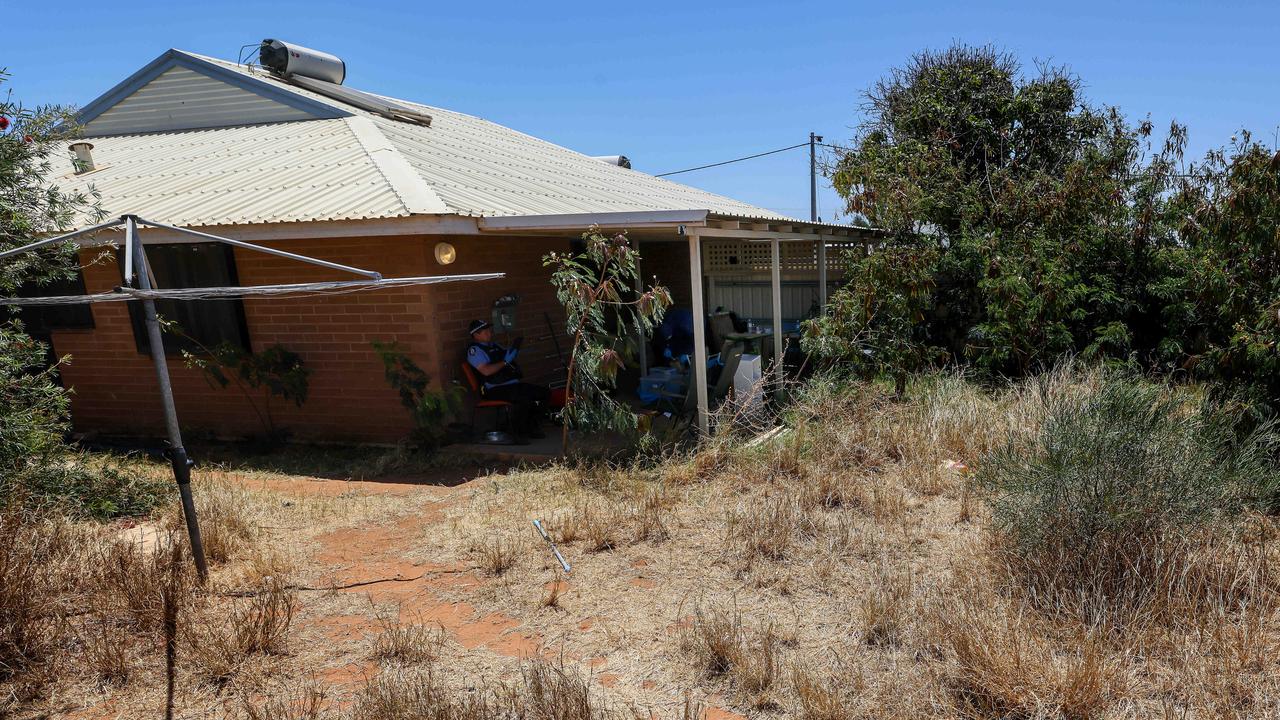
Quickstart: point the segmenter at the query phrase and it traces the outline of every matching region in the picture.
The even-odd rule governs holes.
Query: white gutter
[[[593,225],[605,227],[638,228],[683,225],[700,226],[705,224],[709,210],[672,210],[668,211],[651,211],[583,213],[550,215],[479,217],[478,224],[481,231],[503,231],[569,229],[585,229]]]

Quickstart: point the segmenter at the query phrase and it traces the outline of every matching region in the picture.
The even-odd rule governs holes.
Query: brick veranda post
[[[168,454],[179,491],[193,558],[199,578],[203,583],[207,578],[208,572],[201,535],[191,489],[191,463],[185,451],[177,418],[162,336],[154,301],[150,298],[142,300],[150,350],[157,377],[170,447]],[[137,219],[132,216],[126,216],[126,255],[131,254],[140,289],[151,291],[152,287],[142,243],[137,233]]]

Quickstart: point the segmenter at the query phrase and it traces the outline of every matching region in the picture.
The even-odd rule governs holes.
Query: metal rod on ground
[[[534,519],[533,524],[543,538],[549,545],[553,553],[566,573],[570,573],[571,569],[569,563],[565,560],[548,534],[545,530],[539,519]]]
[[[168,454],[179,491],[193,558],[200,581],[205,582],[208,572],[201,535],[191,490],[191,463],[185,451],[177,418],[160,326],[153,299],[142,300],[150,350],[157,377],[170,445]],[[126,243],[134,246],[133,259],[140,288],[144,290],[152,289],[151,281],[142,244],[137,232],[137,220],[132,216],[126,216]]]

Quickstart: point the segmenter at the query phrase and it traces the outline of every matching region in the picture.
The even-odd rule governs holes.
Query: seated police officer
[[[512,431],[518,436],[545,438],[539,424],[549,399],[549,389],[543,386],[522,382],[522,374],[516,362],[519,348],[506,349],[492,341],[493,332],[491,323],[474,319],[469,326],[472,342],[467,350],[467,362],[482,376],[481,393],[485,399],[506,401],[512,403],[511,414]]]

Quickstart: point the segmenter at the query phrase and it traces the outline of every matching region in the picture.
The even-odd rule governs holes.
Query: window
[[[198,351],[200,345],[210,348],[226,341],[244,348],[248,348],[248,335],[242,303],[238,298],[188,301],[155,300],[157,312],[164,319],[177,325],[181,332],[164,332],[165,353],[175,354],[183,350]],[[159,289],[238,286],[232,249],[221,243],[146,245],[145,252],[153,278],[153,286]],[[137,347],[141,353],[150,353],[142,303],[134,301],[128,303]],[[117,253],[122,263],[123,253]]]
[[[40,306],[30,306],[21,308],[18,316],[24,324],[27,332],[32,335],[47,336],[52,330],[83,329],[91,329],[95,326],[89,303],[74,305]],[[77,269],[75,276],[68,279],[59,279],[44,284],[26,283],[17,292],[18,297],[42,297],[86,295],[86,290],[82,272]]]

